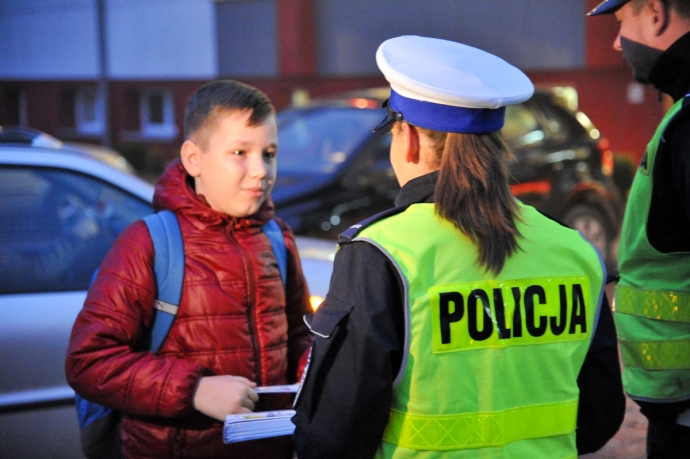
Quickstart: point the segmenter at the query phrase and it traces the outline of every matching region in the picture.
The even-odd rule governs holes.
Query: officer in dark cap
[[[506,106],[530,99],[534,89],[530,80],[518,69],[494,55],[459,43],[420,36],[402,36],[385,41],[376,52],[377,63],[391,87],[387,116],[376,129],[392,126],[390,159],[401,189],[394,208],[354,226],[341,235],[328,296],[315,314],[306,320],[315,336],[308,368],[295,404],[295,446],[299,458],[401,458],[566,459],[597,450],[614,435],[623,419],[624,402],[613,321],[604,293],[605,269],[595,248],[579,234],[514,199],[510,192],[507,163],[511,155],[499,133],[504,123]]]
[[[671,96],[675,103],[662,120],[643,157],[631,188],[622,230],[619,251],[620,280],[615,295],[615,319],[624,367],[623,380],[626,393],[641,406],[641,411],[648,419],[647,453],[649,458],[690,459],[690,238],[687,233],[690,226],[690,0],[606,0],[588,15],[615,14],[621,29],[612,46],[621,52],[632,68],[636,80]]]

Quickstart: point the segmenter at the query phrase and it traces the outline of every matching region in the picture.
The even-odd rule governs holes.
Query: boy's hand
[[[226,415],[252,412],[254,408],[254,403],[258,400],[258,396],[254,390],[257,384],[243,377],[226,375],[202,377],[199,381],[193,397],[194,408],[206,415],[224,423]]]

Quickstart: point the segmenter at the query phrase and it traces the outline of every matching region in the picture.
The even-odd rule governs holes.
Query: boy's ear
[[[201,150],[197,144],[190,140],[186,140],[181,147],[181,161],[188,174],[193,177],[198,177],[200,174],[199,158],[201,154]]]

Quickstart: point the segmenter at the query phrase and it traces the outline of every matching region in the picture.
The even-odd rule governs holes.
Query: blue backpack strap
[[[157,288],[157,297],[154,305],[155,309],[151,333],[149,350],[153,353],[157,352],[167,335],[177,314],[181,296],[184,273],[184,248],[179,224],[175,215],[172,211],[164,210],[144,218],[154,246],[155,260],[154,265]]]
[[[162,344],[170,329],[178,309],[180,300],[184,273],[184,249],[179,224],[173,212],[169,211],[162,211],[144,218],[154,246],[154,266],[157,288],[157,298],[154,305],[155,309],[151,333],[144,341],[150,340],[150,345],[146,346],[152,353],[156,353]],[[83,430],[97,421],[116,413],[111,409],[84,399],[79,394],[75,394],[76,407],[79,426]],[[98,268],[93,274],[90,285],[93,283],[98,273]],[[99,435],[96,440],[100,439]]]
[[[277,223],[274,219],[270,219],[262,228],[264,232],[270,240],[274,254],[277,260],[283,286],[285,287],[287,276],[287,249],[282,231]]]
[[[83,429],[113,412],[112,409],[89,401],[80,396],[79,394],[75,393],[75,402],[79,427],[81,429]]]

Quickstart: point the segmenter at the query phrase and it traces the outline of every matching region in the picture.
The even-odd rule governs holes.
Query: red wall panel
[[[586,18],[586,34],[587,38],[586,49],[586,62],[588,68],[603,67],[609,68],[614,67],[625,67],[626,64],[620,52],[613,49],[613,43],[618,34],[619,27],[613,14],[607,14]],[[602,0],[587,0],[586,4],[587,8],[588,12],[599,4]]]
[[[315,11],[314,0],[277,0],[279,71],[283,77],[296,76],[309,76],[316,74]]]

